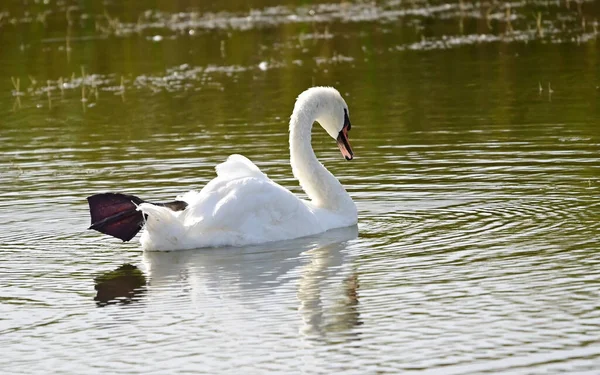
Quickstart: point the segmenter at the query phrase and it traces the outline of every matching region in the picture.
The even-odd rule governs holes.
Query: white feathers
[[[247,158],[238,154],[234,154],[228,157],[227,161],[216,166],[215,169],[218,176],[232,180],[233,179],[245,177],[266,177],[255,164],[254,164]]]
[[[310,132],[313,123],[321,115],[320,125],[334,130],[342,127],[345,103],[337,91],[331,88],[311,88],[299,96],[290,123],[290,138],[291,164],[295,175],[311,201],[301,200],[289,191],[269,179],[257,166],[244,156],[232,155],[223,163],[216,166],[217,176],[200,191],[191,191],[178,198],[188,203],[188,207],[183,211],[175,212],[167,208],[144,203],[137,208],[148,215],[146,228],[140,240],[145,250],[171,250],[234,245],[239,246],[301,237],[319,233],[334,228],[354,225],[357,221],[356,207],[340,183],[316,158],[310,144]],[[342,121],[331,125],[326,121]]]

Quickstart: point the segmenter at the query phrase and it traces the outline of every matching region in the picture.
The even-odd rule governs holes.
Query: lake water
[[[1,373],[14,374],[152,373],[463,374],[596,374],[600,366],[600,42],[598,35],[599,3],[542,1],[445,4],[437,1],[328,2],[300,5],[265,0],[208,4],[198,1],[156,1],[153,5],[82,1],[9,2],[0,6],[0,318]],[[260,246],[151,253],[142,251],[136,238],[129,244],[88,230],[87,195],[115,190],[162,202],[214,178],[214,166],[233,152],[246,155],[273,179],[301,196],[288,164],[287,123],[296,95],[313,84],[337,86],[350,107],[355,160],[347,163],[323,130],[317,127],[312,142],[319,158],[344,184],[359,208],[359,225],[308,238]]]

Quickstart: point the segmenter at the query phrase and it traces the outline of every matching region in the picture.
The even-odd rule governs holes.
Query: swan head
[[[314,111],[314,118],[326,131],[331,137],[335,139],[342,154],[346,160],[353,160],[353,152],[348,137],[348,132],[351,128],[348,106],[340,94],[335,88],[329,87],[312,87],[305,91],[298,97],[296,107],[312,106]]]

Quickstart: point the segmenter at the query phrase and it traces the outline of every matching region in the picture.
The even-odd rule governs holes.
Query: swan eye
[[[347,109],[344,108],[344,127],[347,127],[347,130],[350,131],[351,129],[351,125],[348,114]]]

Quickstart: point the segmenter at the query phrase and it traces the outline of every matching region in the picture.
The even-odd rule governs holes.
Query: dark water
[[[343,2],[300,5],[270,1],[203,4],[195,1],[122,2],[7,2],[0,5],[0,335],[2,373],[328,373],[533,374],[548,373],[595,374],[600,366],[600,254],[597,249],[600,230],[600,51],[598,36],[599,2],[543,2],[443,3],[435,1]],[[85,197],[100,191],[121,191],[163,201],[213,179],[213,167],[234,152],[248,156],[277,182],[302,195],[288,165],[287,122],[296,95],[311,85],[334,85],[350,105],[355,160],[346,163],[322,129],[315,130],[314,146],[320,158],[346,187],[359,207],[359,226],[309,238],[246,248],[209,249],[164,253],[144,253],[137,242],[125,243],[85,230],[89,222]]]

